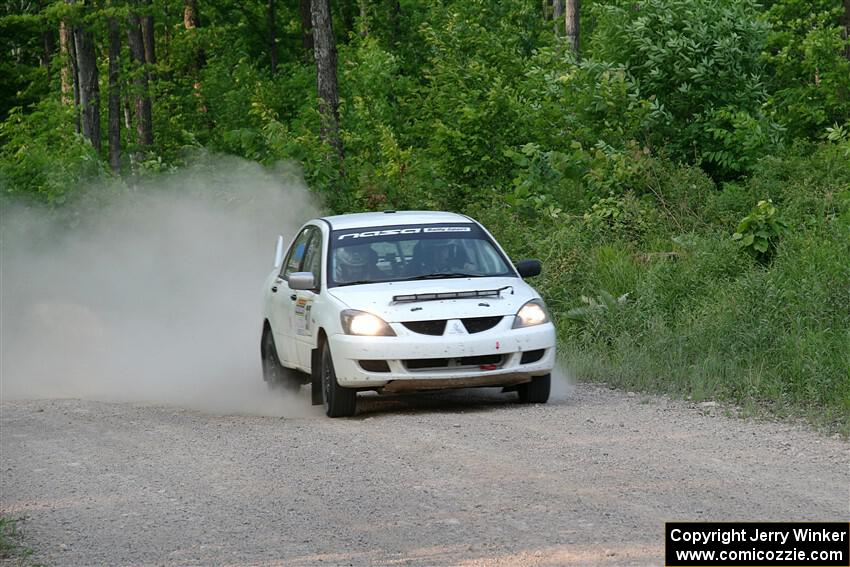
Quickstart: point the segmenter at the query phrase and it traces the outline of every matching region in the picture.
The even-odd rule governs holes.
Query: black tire
[[[521,403],[546,403],[550,397],[551,378],[551,374],[547,374],[542,376],[533,377],[531,381],[517,386],[517,391],[519,395],[519,399]]]
[[[346,417],[353,416],[356,412],[356,390],[341,387],[337,381],[330,349],[328,343],[322,344],[321,363],[321,379],[325,412],[328,417]]]
[[[276,348],[271,330],[266,326],[263,331],[261,342],[261,357],[263,378],[270,390],[283,390],[291,392],[296,392],[300,390],[300,382],[294,370],[287,368],[281,363],[277,354]]]

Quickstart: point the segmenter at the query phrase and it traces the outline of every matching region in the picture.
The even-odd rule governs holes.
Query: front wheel
[[[525,403],[546,403],[550,395],[551,379],[551,373],[546,375],[533,377],[531,381],[517,386],[520,402]]]
[[[353,416],[356,412],[356,390],[341,387],[337,381],[330,349],[329,345],[325,343],[322,348],[321,363],[321,380],[323,393],[325,412],[328,417],[344,417]]]
[[[261,358],[263,378],[271,390],[276,390],[281,389],[292,392],[297,392],[300,388],[300,383],[296,377],[294,371],[283,366],[279,359],[271,330],[267,326],[263,332],[261,340]]]

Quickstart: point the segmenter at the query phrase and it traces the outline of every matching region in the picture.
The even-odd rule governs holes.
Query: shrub
[[[650,229],[656,217],[655,210],[629,193],[621,197],[609,196],[598,199],[583,216],[584,222],[590,229],[602,235],[611,233],[628,238],[639,239]]]
[[[775,250],[779,238],[786,233],[788,226],[779,216],[776,208],[771,199],[759,201],[747,216],[743,218],[737,227],[737,231],[732,235],[733,240],[737,241],[741,247],[760,259],[768,260]]]
[[[61,205],[78,190],[85,181],[108,175],[106,165],[88,141],[73,132],[73,112],[68,106],[47,98],[25,114],[20,107],[13,108],[7,120],[0,124],[0,190],[4,197],[32,199],[52,205]]]
[[[729,178],[747,172],[755,159],[772,148],[776,137],[765,134],[776,130],[759,112],[766,95],[761,79],[760,54],[766,38],[767,26],[758,19],[757,5],[752,1],[678,0],[650,0],[635,7],[619,4],[596,4],[597,23],[590,43],[592,56],[597,59],[621,64],[634,79],[641,97],[651,101],[659,140],[668,143],[675,157],[695,163],[703,163],[717,178]],[[743,139],[747,153],[741,152],[740,143]]]
[[[767,108],[772,118],[786,127],[791,138],[817,139],[826,127],[850,121],[850,61],[841,56],[848,40],[842,37],[843,26],[841,21],[843,10],[841,3],[831,0],[779,0],[771,2],[763,17],[771,26],[763,58],[768,72],[766,76],[771,94],[767,102]]]

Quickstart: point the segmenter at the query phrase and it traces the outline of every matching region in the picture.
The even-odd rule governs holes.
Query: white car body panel
[[[452,213],[424,212],[398,212],[394,213],[368,213],[334,216],[314,220],[304,225],[316,227],[322,234],[322,272],[319,292],[291,289],[281,275],[286,267],[286,260],[267,277],[264,294],[264,319],[271,327],[280,361],[284,366],[308,373],[312,371],[312,353],[319,345],[320,332],[328,338],[338,383],[345,387],[394,391],[474,386],[513,385],[550,372],[555,365],[555,329],[551,322],[519,329],[512,329],[515,314],[529,300],[540,298],[539,294],[519,277],[482,277],[389,282],[329,287],[326,272],[331,230],[361,229],[365,232],[389,226],[447,223],[471,223],[482,229],[481,225],[466,217]],[[339,314],[346,309],[354,309],[374,314],[389,324],[397,336],[358,336],[344,334]],[[500,289],[500,294],[486,297],[416,301],[394,301],[392,297],[401,295]],[[412,332],[402,322],[447,320],[444,335],[438,336]],[[480,332],[468,333],[461,319],[499,316],[503,319],[493,327]],[[447,368],[411,368],[405,363],[419,359],[452,359]],[[499,364],[459,364],[462,357],[501,356]],[[390,372],[368,372],[357,361],[386,361]],[[537,360],[521,364],[523,352],[543,350],[544,354]],[[290,252],[298,235],[286,248]],[[501,253],[507,258],[495,240],[490,237]]]

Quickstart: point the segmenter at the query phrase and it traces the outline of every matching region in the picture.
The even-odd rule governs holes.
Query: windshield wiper
[[[478,274],[472,274],[451,272],[449,273],[435,273],[427,274],[406,278],[396,281],[412,281],[419,280],[438,279],[459,278],[463,278],[486,277]]]

